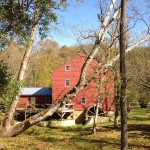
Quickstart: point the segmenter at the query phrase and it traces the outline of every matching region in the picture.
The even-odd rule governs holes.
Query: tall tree
[[[120,27],[120,41],[119,39],[120,43],[120,72],[121,82],[120,97],[120,101],[121,117],[121,150],[126,150],[128,149],[127,134],[127,109],[126,92],[126,78],[125,61],[125,52],[127,44],[126,41],[127,41],[126,36],[126,0],[121,0],[121,10]]]
[[[6,1],[0,2],[0,14],[1,12],[0,21],[1,24],[0,29],[0,42],[3,42],[4,37],[6,38],[13,37],[14,35],[17,40],[25,42],[26,46],[26,50],[20,67],[18,77],[17,79],[20,83],[20,90],[22,85],[22,84],[30,55],[32,49],[32,45],[34,41],[34,37],[36,33],[37,27],[41,37],[45,37],[45,30],[46,32],[49,28],[49,24],[52,22],[56,22],[57,21],[56,16],[54,12],[54,10],[59,8],[59,4],[58,3],[54,1],[36,0],[25,0],[21,1],[21,0],[17,1],[7,0]],[[12,102],[6,114],[3,125],[3,133],[7,134],[9,131],[11,127],[11,123],[19,98],[19,93],[18,93],[15,98]]]

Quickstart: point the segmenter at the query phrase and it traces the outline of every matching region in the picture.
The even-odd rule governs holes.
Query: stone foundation
[[[101,123],[108,122],[110,121],[110,117],[104,117],[98,116],[97,121],[97,123]],[[94,120],[94,117],[92,117],[86,124],[86,125],[90,125],[93,124]]]
[[[75,122],[76,124],[80,124],[85,122],[85,115],[84,111],[74,111],[74,116]]]
[[[85,124],[85,111],[74,111],[74,120],[72,119],[63,120],[59,120],[43,121],[38,124],[38,125],[42,126],[55,127],[68,126],[72,126],[76,124]],[[107,122],[115,120],[114,119],[114,111],[109,111],[104,113],[107,113],[107,117],[104,117],[98,116],[97,123],[103,122]],[[87,124],[93,124],[93,118],[91,118],[88,122]]]
[[[78,124],[83,123],[84,125],[85,121],[85,111],[74,111],[74,115],[75,123]],[[105,112],[107,115],[107,117],[100,117],[99,115],[98,119],[98,122],[105,122],[114,121],[114,111],[105,111]]]

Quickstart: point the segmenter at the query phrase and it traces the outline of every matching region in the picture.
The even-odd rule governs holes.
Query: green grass
[[[101,127],[97,133],[96,135],[92,135],[90,131],[91,130],[91,126],[87,126],[77,125],[71,127],[51,128],[34,126],[29,129],[22,134],[16,137],[8,138],[0,138],[0,149],[17,150],[24,150],[28,149],[33,150],[113,150],[119,150],[120,148],[120,129],[116,130],[113,129],[113,122],[109,123],[102,123],[96,126]],[[149,150],[150,148],[150,109],[145,109],[135,108],[137,109],[133,109],[129,115],[128,126],[128,131],[129,129],[128,135],[129,149],[134,150]]]

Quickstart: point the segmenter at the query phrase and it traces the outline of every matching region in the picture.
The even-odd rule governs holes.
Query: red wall
[[[35,97],[36,99],[36,107],[42,108],[45,104],[45,97],[49,97],[50,99],[50,101],[52,101],[52,97],[50,96],[32,96],[28,95],[30,96],[21,96],[17,107],[20,108],[24,108],[29,105],[31,104],[31,100],[30,102],[31,97]]]
[[[65,65],[59,68],[55,71],[53,72],[52,77],[52,101],[53,103],[58,99],[61,97],[76,85],[78,82],[81,71],[81,69],[84,63],[86,58],[85,54],[78,54],[75,58],[70,61]],[[98,92],[97,87],[97,80],[93,80],[88,86],[78,93],[76,97],[72,99],[72,103],[74,104],[74,109],[77,110],[83,110],[88,107],[88,106],[96,103],[97,99]],[[112,105],[113,98],[114,94],[113,77],[113,75],[111,71],[108,71],[107,75],[104,76],[104,80],[103,81],[105,84],[101,90],[103,101],[103,108],[106,110],[114,110],[114,108]],[[91,75],[94,70],[98,64],[97,61],[93,60],[90,65],[87,72],[86,78]],[[65,80],[70,80],[70,87],[65,87]],[[82,97],[86,98],[86,104],[81,104],[81,99]],[[70,71],[65,71],[65,66],[70,66]],[[108,79],[110,80],[109,83],[105,81],[108,81]]]
[[[18,106],[16,107],[20,108],[24,108],[28,105],[30,104],[30,97],[28,97],[24,96],[20,98],[19,101]]]

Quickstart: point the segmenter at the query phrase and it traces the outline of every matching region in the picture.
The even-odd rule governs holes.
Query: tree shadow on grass
[[[139,149],[150,150],[150,146],[140,145],[132,144],[130,144],[128,145],[129,149],[134,149],[132,148],[136,149],[141,150]]]
[[[80,127],[63,127],[65,128],[61,128],[63,132],[79,132],[87,129]]]
[[[150,139],[150,125],[148,124],[130,124],[128,125],[128,129],[129,133],[131,131],[138,131],[135,133],[130,133],[129,136],[133,138],[136,138],[138,136],[145,138]],[[138,132],[139,131],[141,132]]]
[[[137,139],[149,140],[150,138],[150,125],[148,124],[129,124],[128,126],[128,130],[129,132],[128,137],[131,139],[135,139],[137,141],[138,141],[139,140]],[[129,146],[130,148],[135,147],[138,149],[142,148],[146,150],[150,150],[150,148],[149,144],[145,145],[144,140],[143,143],[139,143],[137,142],[137,144],[135,143],[130,143]]]
[[[61,128],[55,127],[48,128],[50,127],[48,127],[34,126],[33,127],[27,130],[27,132],[26,130],[24,134],[31,136],[29,135],[34,136],[42,135],[43,133],[43,135],[46,134],[53,134],[54,130],[55,131],[61,132],[62,130]],[[57,134],[56,132],[55,134]]]
[[[135,117],[130,117],[128,118],[132,121],[147,121],[149,119],[150,121],[150,118],[146,118],[134,116]]]
[[[37,137],[38,140],[45,142],[54,142],[61,141],[59,140],[61,139],[57,138],[51,136],[47,136],[49,137]]]
[[[52,142],[56,144],[60,143],[59,144],[60,147],[62,143],[63,144],[66,144],[67,146],[72,145],[73,145],[74,149],[83,149],[81,150],[96,149],[103,150],[103,147],[108,146],[113,147],[117,147],[117,150],[120,146],[120,145],[119,141],[116,141],[116,139],[96,139],[84,138],[80,136],[73,136],[70,138],[69,139],[65,138],[61,139],[49,136],[50,137],[44,137],[36,138],[40,141],[45,142]]]
[[[128,127],[128,131],[142,131],[145,135],[145,133],[149,133],[149,137],[150,135],[150,124],[129,124]]]
[[[82,143],[82,146],[83,144],[85,149],[93,149],[95,148],[93,146],[97,147],[95,149],[104,150],[102,149],[106,146],[110,147],[114,147],[118,149],[120,146],[120,142],[118,140],[114,139],[107,139],[109,138],[105,139],[107,138],[103,139],[93,139],[82,138],[78,139],[75,139],[79,142],[77,143]],[[75,143],[75,144],[77,148],[80,144]],[[91,144],[91,147],[89,148],[88,146],[88,142],[90,146]],[[75,141],[74,137],[73,138]]]
[[[90,149],[89,147],[93,145],[97,148],[92,148],[95,149],[100,149],[98,150],[106,149],[106,147],[110,148],[119,149],[120,147],[120,139],[112,138],[105,137],[105,134],[104,137],[104,138],[95,139],[91,136],[92,137],[91,139],[88,135],[92,134],[92,127],[63,127],[59,128],[55,128],[45,129],[43,131],[42,127],[39,133],[39,128],[34,128],[27,134],[32,136],[35,135],[37,140],[44,142],[50,142],[54,144],[56,143],[56,144],[60,143],[60,145],[70,144],[75,146],[75,149]],[[129,138],[135,138],[140,137],[149,139],[150,137],[150,129],[148,124],[129,124],[128,127],[129,134]],[[130,144],[129,142],[129,149],[136,149],[134,148],[142,149],[146,149],[146,150],[150,149],[149,145],[144,145],[144,143],[135,143],[131,142]],[[106,130],[106,132],[110,132],[114,131],[114,130],[113,126],[106,126],[102,127],[100,126],[97,134],[102,134],[100,133],[101,131],[104,135]],[[63,132],[66,132],[64,136],[63,138]],[[120,128],[115,131],[120,131]],[[59,130],[58,132],[56,131]],[[73,134],[75,135],[70,135]],[[46,133],[46,137],[45,135]]]
[[[64,127],[66,128],[61,128],[61,131],[60,136],[56,137],[51,134],[50,136],[44,136],[36,137],[39,141],[46,142],[53,142],[51,143],[56,144],[63,145],[63,147],[65,143],[69,148],[69,145],[67,144],[74,145],[73,147],[76,149],[83,149],[87,150],[92,148],[93,149],[100,149],[98,150],[104,149],[102,148],[106,146],[113,147],[117,148],[120,147],[120,142],[117,138],[117,140],[114,138],[109,139],[107,138],[103,138],[95,139],[95,137],[91,136],[91,137],[87,135],[93,134],[92,133],[92,128],[90,127],[83,127],[85,128],[79,127],[67,127],[69,128]],[[97,133],[98,131],[97,135],[98,134],[100,133],[98,132],[103,132],[103,135],[106,130],[106,132],[111,130],[111,132],[113,128],[109,126],[105,127],[99,127]],[[64,134],[64,138],[63,136],[63,132],[65,132]],[[67,136],[66,134],[66,133],[68,134]],[[68,136],[69,134],[70,134],[70,136]],[[73,134],[72,137],[71,134],[72,134]]]

